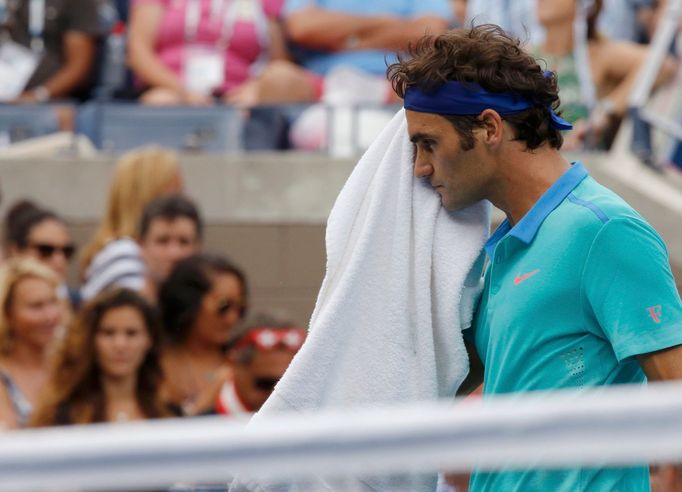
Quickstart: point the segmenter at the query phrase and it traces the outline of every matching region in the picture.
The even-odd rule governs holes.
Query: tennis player
[[[621,198],[595,181],[580,162],[569,163],[561,154],[562,132],[571,128],[555,111],[559,106],[557,78],[544,70],[515,40],[496,26],[487,25],[423,38],[408,54],[388,69],[396,93],[404,100],[409,135],[414,145],[414,175],[426,180],[440,196],[445,209],[459,210],[481,200],[489,200],[508,216],[484,246],[488,258],[484,289],[473,327],[467,334],[484,366],[484,394],[591,387],[680,378],[682,372],[682,307],[672,274],[665,244],[653,228]],[[648,467],[642,467],[547,470],[510,470],[472,474],[471,491],[649,491]]]

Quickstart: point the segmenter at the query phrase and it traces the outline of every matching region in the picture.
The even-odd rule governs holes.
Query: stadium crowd
[[[647,52],[646,46],[667,3],[659,0],[534,1],[472,0],[385,1],[289,0],[9,0],[0,13],[5,38],[0,55],[6,82],[0,100],[7,104],[28,104],[99,101],[133,101],[145,106],[227,107],[248,108],[277,105],[398,103],[385,78],[386,63],[426,32],[435,33],[467,23],[493,22],[527,41],[528,48],[561,78],[564,116],[578,128],[566,141],[566,149],[607,148],[628,108],[628,97]],[[325,126],[319,111],[307,117],[299,112],[286,113],[285,132],[291,125],[290,136],[285,142],[266,134],[281,131],[282,122],[276,117],[266,118],[259,128],[259,138],[275,148],[321,149],[324,136],[310,137],[311,131]],[[73,130],[78,105],[57,107],[60,129]],[[650,157],[650,138],[646,124],[640,124],[634,144],[644,159]],[[664,62],[655,85],[672,80],[676,67],[674,53]],[[301,128],[296,127],[296,119],[309,122]]]
[[[385,77],[387,60],[427,32],[435,33],[470,22],[494,22],[529,41],[529,49],[560,77],[563,116],[577,127],[565,143],[568,150],[608,148],[628,107],[628,98],[666,1],[646,0],[514,0],[371,0],[130,0],[0,0],[0,20],[4,35],[0,50],[0,71],[7,82],[0,98],[5,104],[39,104],[96,99],[137,101],[143,105],[230,106],[249,108],[261,105],[330,102],[341,79],[347,103],[398,103]],[[0,271],[0,421],[4,429],[203,415],[218,413],[238,417],[259,410],[305,339],[305,329],[274,313],[250,310],[248,274],[228,258],[229,251],[211,255],[202,248],[203,222],[198,205],[184,193],[178,158],[174,152],[151,146],[119,157],[110,185],[106,210],[89,244],[76,245],[60,212],[42,207],[37,196],[8,205],[3,225],[4,256]],[[672,51],[658,75],[656,86],[672,80],[678,67]],[[67,285],[67,270],[78,257],[79,285]],[[66,129],[74,118],[64,117]]]
[[[0,420],[6,429],[34,426],[63,425],[217,413],[237,415],[253,412],[265,401],[305,338],[305,330],[275,315],[249,312],[247,277],[241,269],[225,257],[201,251],[203,224],[197,205],[182,193],[182,182],[175,154],[151,147],[120,158],[111,183],[107,212],[89,244],[83,248],[80,288],[66,286],[66,270],[76,251],[67,223],[54,212],[26,199],[11,206],[5,218],[5,258],[0,270],[0,289],[4,310],[0,318],[1,355],[0,360]]]

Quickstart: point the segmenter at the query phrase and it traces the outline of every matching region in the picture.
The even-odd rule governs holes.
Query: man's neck
[[[504,212],[512,226],[518,223],[543,195],[570,167],[570,163],[564,159],[558,151],[545,144],[532,152],[511,152],[504,164],[500,166],[502,174],[498,180],[490,199],[493,204]]]

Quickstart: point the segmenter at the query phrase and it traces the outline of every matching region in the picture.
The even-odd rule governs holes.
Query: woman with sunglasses
[[[164,389],[168,401],[179,406],[187,416],[212,411],[221,386],[230,376],[230,371],[225,361],[223,348],[233,335],[234,328],[246,313],[248,296],[246,278],[239,268],[223,257],[201,254],[184,259],[177,264],[160,288],[159,301],[165,328],[166,342],[162,357],[165,379]]]
[[[104,218],[91,241],[84,249],[81,273],[83,281],[81,292],[84,300],[92,299],[100,292],[113,287],[124,287],[140,292],[144,291],[146,286],[146,270],[138,242],[138,228],[145,206],[157,197],[182,192],[182,182],[178,158],[175,153],[156,147],[133,150],[121,157],[116,164],[110,186],[107,207]]]
[[[0,268],[0,304],[3,308],[0,312],[0,425],[9,429],[25,427],[48,376],[48,359],[61,318],[62,313],[57,296],[58,278],[51,269],[31,258],[15,258],[7,261]]]
[[[228,362],[234,375],[222,385],[216,404],[216,413],[235,417],[242,417],[258,411],[273,391],[275,386],[286,370],[305,340],[306,331],[290,322],[275,316],[261,313],[246,320],[239,328],[227,346]]]
[[[45,426],[128,421],[174,416],[159,394],[162,377],[159,359],[160,321],[156,310],[139,293],[126,289],[113,289],[101,294],[87,304],[71,326],[56,355],[47,385],[31,423],[35,426]]]
[[[80,304],[80,295],[76,289],[70,289],[66,283],[67,271],[69,263],[76,251],[71,235],[65,222],[53,211],[43,208],[28,200],[21,200],[10,208],[5,219],[5,253],[8,258],[27,256],[32,257],[50,267],[60,279],[59,296],[64,302],[66,309],[66,315],[70,316],[72,311],[77,310]]]

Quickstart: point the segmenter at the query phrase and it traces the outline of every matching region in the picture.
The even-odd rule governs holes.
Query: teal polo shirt
[[[621,198],[592,179],[581,163],[575,163],[538,201],[514,227],[504,221],[484,246],[489,259],[485,275],[485,286],[471,331],[466,336],[474,341],[478,353],[485,366],[484,395],[645,382],[645,376],[636,359],[638,355],[682,344],[682,306],[670,268],[666,246],[654,229]],[[548,470],[519,470],[490,473],[474,472],[471,481],[471,491],[538,491],[598,491],[641,492],[649,489],[647,466],[640,467]]]

